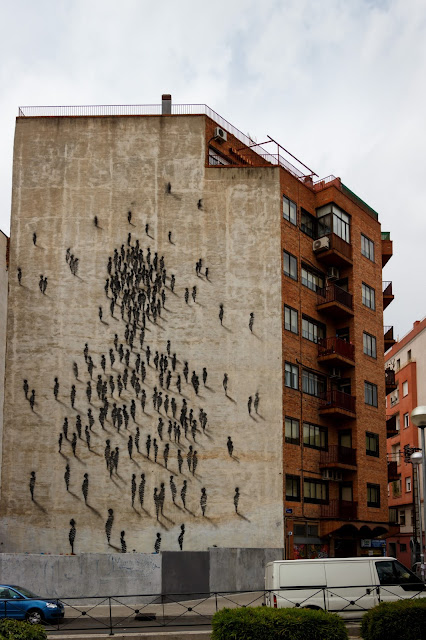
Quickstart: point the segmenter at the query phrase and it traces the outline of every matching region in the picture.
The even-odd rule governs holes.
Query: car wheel
[[[28,611],[26,615],[26,621],[31,624],[41,624],[43,621],[43,615],[41,611],[37,609],[33,609],[33,610]]]

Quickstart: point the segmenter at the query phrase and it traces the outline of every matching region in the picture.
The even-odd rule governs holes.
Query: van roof
[[[265,566],[287,562],[298,562],[303,563],[307,562],[312,563],[329,563],[347,561],[354,562],[358,562],[374,560],[396,560],[392,557],[378,556],[366,556],[364,557],[359,557],[337,558],[323,558],[311,559],[277,560],[269,563]]]

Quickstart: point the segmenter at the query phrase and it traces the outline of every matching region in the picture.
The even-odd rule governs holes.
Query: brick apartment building
[[[389,499],[390,521],[399,526],[399,530],[387,539],[389,555],[396,557],[407,566],[411,566],[415,560],[415,551],[412,540],[418,540],[419,528],[417,504],[417,484],[414,469],[408,458],[413,451],[421,447],[418,428],[412,424],[410,417],[412,411],[415,407],[426,403],[426,392],[424,382],[426,375],[426,319],[414,322],[413,328],[386,353],[387,399],[386,408],[388,436],[387,445],[389,473]],[[423,502],[423,483],[420,477],[420,495]],[[423,504],[420,511],[423,518]]]
[[[200,550],[212,546],[285,548],[286,558],[382,554],[382,536],[388,532],[384,352],[393,342],[392,328],[383,329],[383,309],[393,298],[390,282],[382,289],[382,268],[393,253],[389,234],[382,234],[378,214],[334,175],[322,180],[271,139],[260,146],[204,105],[173,105],[166,95],[161,108],[21,109],[16,126],[11,237],[11,274],[21,268],[25,289],[10,277],[4,449],[14,449],[13,465],[4,455],[1,539],[4,551],[68,552],[69,518],[77,522],[76,551],[105,551],[123,528],[129,550],[150,551],[160,531],[163,549],[176,549],[180,527],[186,525],[184,549]],[[206,367],[207,381],[202,389],[202,409],[209,417],[205,433],[198,428],[199,465],[187,479],[188,493],[182,509],[168,493],[170,472],[180,484],[182,467],[176,465],[176,440],[171,442],[168,468],[141,452],[120,456],[120,476],[106,474],[104,456],[105,436],[97,421],[99,403],[95,393],[86,404],[83,383],[91,388],[83,357],[84,344],[102,380],[102,356],[114,350],[114,331],[124,344],[130,335],[114,313],[103,312],[110,304],[106,265],[135,245],[163,256],[167,267],[165,324],[147,321],[150,351],[164,353],[167,338],[176,349],[178,366],[169,391],[181,407],[182,396],[174,381],[186,358],[197,373]],[[129,425],[129,434],[156,438],[156,413],[149,404],[157,373],[147,359],[148,406]],[[95,416],[91,446],[86,448],[77,437],[71,454],[69,433],[59,432],[66,417],[72,433],[76,410],[84,415],[88,408]],[[139,511],[129,489],[136,462],[146,476],[145,504]],[[89,470],[91,510],[80,498],[83,466]],[[23,398],[22,379],[35,388],[37,418]],[[182,392],[197,416],[201,400],[185,381]],[[162,481],[165,493],[164,511],[155,513],[152,497]],[[105,372],[117,384],[123,374],[121,358]],[[67,268],[70,254],[79,258],[79,280]],[[146,342],[129,355],[130,368],[138,355],[146,359]],[[65,455],[71,468],[67,473],[75,497],[64,483]],[[130,385],[121,394],[128,406],[135,398]],[[77,410],[68,398],[73,385],[77,390]],[[107,417],[106,429],[111,440],[117,436]],[[170,272],[176,275],[176,290],[170,294]],[[28,489],[33,472],[36,502]],[[46,297],[39,277],[49,281]],[[120,402],[112,386],[110,402]],[[203,269],[193,272],[201,256]]]

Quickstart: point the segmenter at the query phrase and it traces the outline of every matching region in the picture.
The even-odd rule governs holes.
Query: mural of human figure
[[[232,457],[233,455],[234,446],[232,440],[230,436],[228,436],[227,445],[229,456]]]
[[[136,422],[136,404],[134,399],[132,397],[130,408],[130,414],[132,418],[133,422]]]
[[[34,411],[35,399],[35,391],[34,388],[31,392],[31,396],[30,396],[29,400],[31,411]]]
[[[207,267],[206,266],[205,273],[206,280],[209,280],[209,268]]]
[[[147,457],[150,458],[151,439],[151,438],[152,437],[148,434],[146,441],[146,447]]]
[[[109,462],[111,451],[110,441],[108,438],[106,441],[106,445],[104,451],[104,456],[107,468],[109,468]]]
[[[99,318],[102,323],[103,313],[102,306],[99,306],[98,311]]]
[[[183,543],[185,531],[185,526],[183,523],[181,526],[181,531],[178,537],[178,542],[181,552],[183,548]]]
[[[157,462],[158,452],[158,446],[157,441],[154,437],[153,441],[154,457],[155,464]]]
[[[249,324],[249,328],[251,332],[253,332],[254,318],[254,314],[252,311],[250,314]]]
[[[219,318],[221,325],[223,325],[224,311],[224,306],[225,305],[221,304],[219,306]]]
[[[145,389],[142,389],[141,396],[141,406],[143,413],[145,413],[146,399],[146,393]]]
[[[113,350],[114,349],[109,349],[110,362],[111,368],[113,367],[115,360],[115,356]]]
[[[206,507],[207,503],[207,496],[206,489],[202,487],[201,491],[200,504],[202,512],[202,515],[205,516]]]
[[[125,531],[121,531],[120,536],[121,553],[126,553],[127,551],[127,545],[125,541]]]
[[[139,427],[136,427],[136,431],[134,441],[135,446],[138,453],[140,453],[140,431]]]
[[[69,542],[71,547],[71,552],[73,556],[74,554],[74,546],[76,534],[76,529],[75,525],[76,523],[74,519],[71,519],[69,524],[70,524],[69,538]]]
[[[252,396],[249,396],[247,405],[248,407],[248,412],[251,416],[251,411],[253,399]]]
[[[192,445],[190,445],[186,456],[188,467],[188,468],[191,473],[192,465],[193,453],[193,449]]]
[[[92,393],[92,389],[90,379],[87,383],[86,390],[86,394],[89,404],[91,403]]]
[[[29,387],[27,379],[24,379],[23,382],[23,388],[26,400],[28,398]]]
[[[186,503],[187,485],[187,481],[185,480],[184,479],[183,484],[181,491],[181,499],[184,507],[186,510]]]
[[[178,390],[179,394],[181,394],[181,376],[177,374],[176,387]]]
[[[61,453],[62,447],[63,437],[63,433],[61,432],[59,433],[58,442],[58,452]]]
[[[104,354],[102,354],[101,359],[101,367],[105,375],[106,365],[106,359]]]
[[[91,450],[91,437],[89,427],[87,424],[85,427],[85,437],[87,446],[89,451]]]
[[[187,304],[189,303],[189,289],[187,288],[185,288],[184,297],[186,305]]]
[[[39,279],[39,288],[42,293],[43,291],[43,286],[44,278],[43,274],[40,274]]]
[[[127,446],[129,455],[129,458],[132,459],[133,449],[133,439],[132,435],[129,435]]]
[[[76,389],[75,385],[72,385],[70,395],[70,399],[72,408],[74,408],[76,396]]]
[[[157,487],[155,487],[153,497],[156,514],[156,517],[157,521],[159,520],[160,504],[158,491]]]
[[[161,537],[160,533],[157,533],[156,535],[156,539],[154,545],[154,552],[158,554],[160,550],[161,546]]]
[[[74,458],[75,456],[76,458],[76,451],[77,439],[77,435],[74,431],[72,438],[71,445]]]
[[[22,270],[19,266],[17,269],[17,276],[19,285],[21,286],[22,276]]]
[[[186,383],[188,383],[188,378],[189,370],[188,363],[186,360],[184,363],[183,374],[185,378]]]
[[[191,296],[192,295],[193,302],[195,303],[196,301],[197,290],[196,286],[193,286],[192,292]]]
[[[145,474],[143,473],[142,472],[139,487],[139,492],[138,490],[139,496],[139,500],[141,508],[143,507],[144,500],[145,486],[146,481],[145,478]]]
[[[197,452],[198,451],[194,450],[192,458],[192,474],[195,475],[196,469],[198,465],[198,459]]]
[[[55,399],[56,400],[58,400],[59,386],[59,382],[57,377],[55,377],[54,380],[54,387],[53,391]]]
[[[105,529],[108,545],[110,545],[110,541],[113,523],[114,521],[114,512],[112,508],[108,509],[108,517],[105,524]]]
[[[34,492],[36,480],[36,475],[35,471],[31,471],[29,485],[31,497],[31,500],[34,501]]]
[[[165,498],[165,484],[161,482],[160,489],[158,496],[158,499],[160,507],[161,514],[163,515],[164,506]]]
[[[132,474],[131,485],[131,502],[133,508],[135,499],[137,486],[136,485],[136,475],[134,474]]]
[[[80,415],[78,414],[76,417],[76,423],[77,435],[80,440],[81,438],[81,432],[82,424]]]
[[[224,373],[223,382],[223,387],[225,391],[225,395],[227,396],[228,380],[228,374],[226,373]]]
[[[42,291],[43,295],[45,295],[47,287],[48,281],[47,275],[43,280],[42,285]]]
[[[259,403],[260,401],[259,392],[256,392],[254,400],[254,408],[257,415],[258,413]]]
[[[178,448],[177,457],[178,463],[179,473],[183,473],[182,472],[183,459],[180,448],[179,450]]]
[[[175,504],[175,501],[177,493],[177,489],[176,485],[174,481],[174,477],[175,476],[171,475],[169,480],[172,498],[173,504]]]
[[[173,273],[171,276],[170,284],[170,288],[173,294],[174,291],[175,285],[175,277]]]
[[[82,491],[85,503],[87,504],[88,493],[89,487],[89,478],[88,473],[85,473],[82,485]]]
[[[203,381],[203,385],[206,386],[207,378],[208,377],[207,370],[204,366],[202,374]]]
[[[67,464],[66,465],[64,476],[64,479],[66,487],[66,490],[69,491],[70,481],[70,477],[71,473],[70,470],[70,466],[71,465]]]
[[[157,431],[160,439],[162,442],[163,438],[163,430],[164,422],[162,418],[160,417],[158,421]]]
[[[239,488],[237,487],[236,486],[235,491],[234,498],[233,498],[235,510],[236,513],[238,513],[238,507],[240,495]]]
[[[95,422],[91,408],[89,408],[87,412],[88,419],[89,423],[89,427],[91,431],[93,426]]]
[[[169,451],[170,444],[166,443],[163,454],[165,468],[167,469],[168,465]]]

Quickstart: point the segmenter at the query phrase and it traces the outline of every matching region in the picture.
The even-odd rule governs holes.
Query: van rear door
[[[279,564],[279,589],[275,592],[278,608],[295,606],[306,607],[325,608],[325,604],[324,589],[326,585],[326,581],[324,563],[320,561],[300,560],[302,561],[292,560]]]
[[[367,561],[345,561],[343,558],[342,561],[330,562],[325,565],[327,581],[327,610],[338,613],[346,618],[357,618],[362,616],[364,612],[378,604],[378,598],[375,586],[373,588],[372,574],[371,563]]]
[[[393,559],[376,560],[374,563],[377,574],[376,580],[380,587],[380,602],[390,602],[402,599],[411,599],[420,597],[424,597],[425,584],[419,578],[398,561]]]

